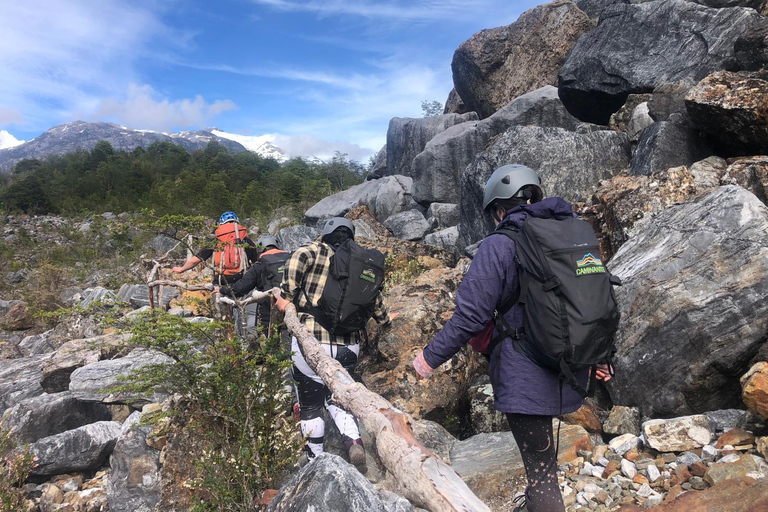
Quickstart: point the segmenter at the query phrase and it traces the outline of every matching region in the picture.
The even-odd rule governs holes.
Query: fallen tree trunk
[[[363,385],[354,381],[338,361],[328,356],[307,327],[300,323],[294,305],[288,305],[285,312],[285,323],[288,329],[297,339],[302,348],[304,357],[308,364],[331,390],[336,403],[359,419],[374,438],[378,454],[385,466],[394,476],[401,486],[405,497],[420,506],[434,512],[490,512],[489,508],[478,498],[471,491],[452,468],[418,442],[411,429],[409,417],[380,396],[370,391]]]

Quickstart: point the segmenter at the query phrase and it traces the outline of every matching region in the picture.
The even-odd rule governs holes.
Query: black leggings
[[[541,416],[507,413],[506,416],[512,432],[520,450],[528,480],[526,491],[527,508],[529,512],[564,512],[565,508],[558,484],[557,477],[556,447],[551,416]]]

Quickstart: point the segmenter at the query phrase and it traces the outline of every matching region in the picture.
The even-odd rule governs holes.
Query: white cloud
[[[184,99],[171,101],[160,97],[151,86],[130,84],[126,97],[118,99],[112,98],[101,100],[98,106],[89,117],[95,120],[113,120],[129,127],[165,131],[181,128],[198,127],[208,126],[220,113],[237,108],[231,100],[217,100],[212,103],[207,103],[202,96],[198,95],[193,99]]]
[[[20,112],[17,111],[17,110],[0,106],[0,126],[14,124],[21,124],[23,119]]]
[[[119,0],[100,2],[85,0],[26,0],[22,2],[5,2],[0,22],[0,95],[4,104],[23,114],[25,125],[29,130],[43,130],[58,122],[68,122],[79,118],[96,119],[102,116],[123,124],[159,129],[192,126],[199,122],[209,122],[216,114],[235,107],[229,100],[206,103],[202,97],[169,100],[161,98],[150,86],[128,85],[145,83],[137,69],[139,63],[149,59],[163,58],[166,50],[183,48],[189,40],[190,34],[169,27],[161,21],[161,12],[150,2]],[[0,104],[0,125],[21,121],[18,116],[7,116]]]
[[[310,158],[318,158],[325,161],[330,160],[334,155],[336,151],[347,154],[349,159],[358,161],[366,164],[369,157],[376,153],[374,149],[362,147],[357,144],[340,141],[329,141],[307,134],[297,134],[293,135],[281,134],[270,134],[273,144],[283,150],[289,158],[298,156]]]

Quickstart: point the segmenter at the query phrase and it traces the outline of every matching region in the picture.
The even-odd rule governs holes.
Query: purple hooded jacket
[[[514,242],[505,235],[492,235],[483,240],[457,292],[455,312],[442,329],[424,349],[424,359],[430,367],[436,368],[454,356],[472,337],[481,332],[492,318],[495,310],[506,302],[519,286],[517,267],[514,258]],[[499,412],[552,416],[575,411],[584,401],[567,383],[562,388],[562,405],[560,401],[560,381],[556,372],[538,365],[513,348],[511,340],[507,337],[495,351],[491,359],[489,372],[495,395],[495,407]],[[553,197],[540,202],[513,208],[504,215],[501,225],[520,225],[528,217],[549,218],[574,216],[571,205],[561,198]],[[522,306],[516,305],[504,315],[513,329],[523,326]],[[588,369],[575,374],[583,388],[587,386]]]

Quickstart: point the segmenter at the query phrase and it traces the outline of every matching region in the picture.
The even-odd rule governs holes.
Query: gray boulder
[[[106,421],[111,419],[111,413],[105,405],[77,400],[70,392],[53,394],[45,394],[25,400],[6,410],[2,417],[2,423],[5,428],[12,429],[14,433],[14,438],[18,444],[32,443],[42,438],[57,434],[99,421]]]
[[[52,356],[51,352],[46,354],[3,361],[0,367],[0,411],[4,411],[26,399],[41,395],[45,392],[40,384],[43,366]]]
[[[453,226],[448,228],[428,234],[424,238],[424,244],[440,247],[451,251],[455,250],[459,235],[459,226]]]
[[[545,193],[549,196],[560,196],[572,202],[584,199],[601,180],[608,179],[629,166],[631,150],[629,139],[625,133],[610,131],[598,131],[583,133],[570,132],[560,128],[544,128],[529,126],[515,126],[501,136],[469,166],[462,177],[461,220],[459,246],[465,247],[481,239],[494,228],[491,222],[482,212],[482,200],[485,183],[495,169],[505,164],[516,163],[527,165],[539,173]]]
[[[459,46],[455,52],[451,64],[455,89],[469,111],[476,111],[481,118],[487,118],[518,96],[530,92],[546,85],[556,85],[558,71],[562,66],[569,51],[580,37],[594,27],[594,22],[570,1],[557,0],[536,7],[522,14],[519,19],[510,25],[480,31]]]
[[[148,243],[147,247],[156,253],[161,255],[169,252],[181,245],[183,247],[180,241],[163,234],[159,234]]]
[[[124,302],[128,302],[136,309],[149,305],[149,295],[147,286],[143,284],[130,284],[124,283],[117,292],[117,297]],[[179,290],[173,287],[167,286],[163,287],[162,298],[161,298],[163,307],[167,309],[171,300],[180,294]],[[159,297],[155,297],[156,302]]]
[[[428,141],[438,134],[455,125],[479,119],[474,111],[466,114],[446,114],[432,117],[420,118],[394,118],[390,120],[387,133],[386,154],[387,176],[396,175],[411,176],[411,165],[414,157],[423,150]]]
[[[35,475],[56,475],[79,471],[86,471],[98,469],[103,464],[113,448],[120,434],[121,424],[117,422],[107,421],[101,421],[41,439],[30,446],[30,452],[38,458],[37,466],[30,472]]]
[[[738,409],[723,409],[725,410],[709,411],[705,412],[704,414],[709,424],[710,429],[713,434],[721,434],[738,426],[743,420],[746,417],[747,411]]]
[[[311,510],[315,512],[413,512],[413,507],[404,498],[393,499],[391,495],[382,496],[363,475],[340,457],[325,452],[305,466],[284,485],[268,507],[266,512],[289,512],[301,510]]]
[[[714,9],[683,0],[658,0],[644,3],[613,4],[603,12],[598,26],[579,40],[570,53],[559,73],[559,90],[563,102],[571,113],[582,120],[599,124],[607,124],[611,114],[621,107],[630,93],[649,93],[663,83],[686,81],[693,84],[715,71],[732,67],[735,61],[734,42],[763,19],[755,10],[746,8]]]
[[[321,227],[325,220],[331,217],[343,216],[351,210],[360,206],[367,206],[379,222],[382,222],[392,215],[410,209],[414,204],[411,198],[412,178],[398,175],[365,182],[343,191],[324,198],[306,211],[304,215],[307,225]]]
[[[630,166],[630,175],[648,175],[658,171],[663,171],[673,167],[684,166],[689,166],[712,155],[712,151],[707,144],[706,140],[693,128],[685,115],[678,113],[672,115],[667,121],[663,121],[649,125],[642,132]]]
[[[55,349],[49,340],[49,335],[51,331],[47,331],[38,335],[28,336],[22,339],[18,346],[23,355],[27,356],[31,356],[49,353],[54,351]]]
[[[290,226],[279,230],[277,237],[281,248],[286,251],[290,252],[294,251],[300,247],[316,240],[320,235],[320,231],[316,228],[305,226]]]
[[[420,203],[431,203],[436,202],[459,203],[462,194],[461,177],[465,169],[484,148],[492,138],[517,125],[532,125],[544,127],[557,127],[575,131],[579,126],[580,122],[568,113],[558,98],[557,89],[551,86],[546,86],[513,100],[503,108],[485,120],[466,123],[453,127],[441,133],[428,142],[424,150],[413,161],[413,198]]]
[[[431,222],[432,228],[440,230],[458,225],[460,221],[459,208],[459,204],[445,203],[432,203],[427,210],[426,218]]]
[[[368,180],[381,178],[386,175],[387,167],[387,148],[386,143],[376,154],[374,158],[374,162],[370,170],[366,179]]]
[[[390,229],[396,237],[405,240],[412,240],[414,241],[421,240],[430,229],[430,224],[418,210],[409,210],[389,217],[383,224]]]
[[[705,6],[713,8],[747,7],[748,8],[759,9],[763,4],[765,0],[686,0]]]
[[[496,494],[502,483],[510,479],[524,474],[524,468],[519,449],[511,432],[500,432],[479,434],[453,444],[451,451],[451,465],[454,470],[478,497],[483,498]]]
[[[122,432],[114,447],[110,462],[110,470],[107,482],[107,496],[110,512],[152,512],[160,499],[161,484],[160,473],[160,451],[147,445],[146,439],[151,430],[151,426],[145,425],[139,425],[140,414],[137,410],[126,421],[122,428]]]
[[[135,370],[152,365],[164,365],[173,364],[173,359],[159,352],[145,349],[134,349],[125,357],[116,359],[99,361],[76,369],[71,373],[69,389],[79,400],[100,402],[108,404],[121,404],[130,403],[134,405],[141,405],[153,402],[162,402],[169,395],[163,390],[156,390],[152,394],[144,395],[115,391],[109,388],[125,383],[122,378],[129,376]]]
[[[641,413],[637,408],[620,406],[613,406],[607,418],[603,423],[603,429],[604,433],[618,435],[631,434],[638,437],[641,433]]]
[[[614,404],[639,407],[644,415],[650,417],[668,417],[742,406],[739,379],[749,368],[749,364],[763,342],[768,325],[768,265],[763,249],[768,245],[768,208],[748,191],[733,185],[720,188],[696,202],[671,206],[647,221],[616,253],[609,265],[611,272],[623,279],[623,285],[615,290],[622,316],[617,336],[616,375],[608,389]]]
[[[644,102],[639,105],[633,110],[631,118],[627,128],[627,133],[631,142],[639,142],[642,132],[654,122],[653,118],[650,116],[648,103]]]
[[[88,288],[82,292],[79,306],[85,308],[97,302],[100,302],[106,305],[111,305],[119,300],[115,293],[103,287],[97,287],[93,288]]]

